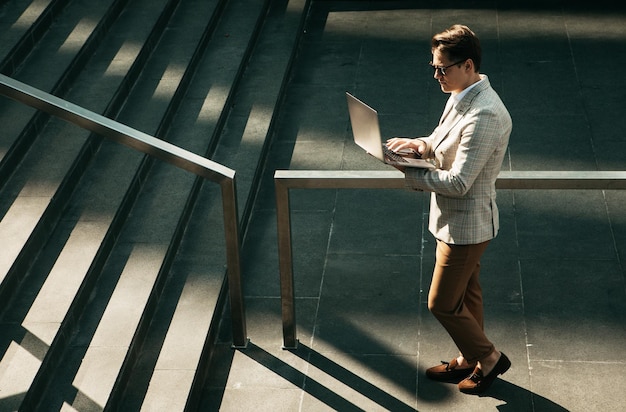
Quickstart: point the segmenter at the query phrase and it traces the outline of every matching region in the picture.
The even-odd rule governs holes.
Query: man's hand
[[[389,149],[395,152],[415,152],[420,158],[426,150],[426,144],[422,140],[409,138],[405,137],[395,137],[387,140],[386,144]]]

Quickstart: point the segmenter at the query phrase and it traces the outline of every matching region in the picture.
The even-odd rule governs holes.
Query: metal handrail
[[[334,171],[278,170],[274,173],[277,220],[280,284],[283,337],[283,349],[297,349],[295,303],[289,196],[289,189],[401,189],[405,187],[404,174],[396,170],[384,171]],[[569,189],[592,190],[626,190],[626,171],[502,171],[495,184],[498,189]]]
[[[241,259],[240,255],[241,241],[239,233],[239,226],[235,175],[235,171],[220,164],[159,139],[30,86],[4,75],[0,74],[0,94],[30,106],[97,134],[169,163],[220,185],[224,218],[228,281],[233,333],[233,346],[237,348],[246,348],[248,343],[246,330],[245,311],[241,278]]]

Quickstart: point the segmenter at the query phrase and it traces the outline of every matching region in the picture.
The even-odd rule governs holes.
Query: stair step
[[[243,234],[251,223],[249,222],[257,191],[261,183],[260,178],[268,149],[273,137],[273,124],[282,102],[284,86],[289,80],[291,73],[291,67],[309,3],[307,0],[291,0],[286,4],[273,2],[271,3],[255,48],[239,87],[238,92],[226,123],[220,145],[216,150],[214,160],[226,165],[237,171],[237,189]],[[217,336],[217,329],[213,337],[209,340],[203,356],[206,360],[205,367],[196,378],[192,401],[190,410],[219,410],[219,399],[215,399],[210,377],[214,374],[225,373],[220,370],[214,370],[219,363],[212,359],[214,352],[225,353],[214,348],[218,346],[231,346],[230,336]],[[203,239],[207,236],[191,232],[188,241],[184,243],[180,253],[180,257],[198,257],[203,253],[200,241],[194,241],[196,235]],[[204,216],[210,213],[209,202],[200,200],[196,203],[195,215]],[[254,270],[254,262],[246,261],[246,253],[243,253],[243,279],[249,278],[247,271]],[[168,379],[174,379],[177,371],[173,371]],[[168,372],[164,370],[161,382],[167,381],[164,377]],[[229,322],[229,317],[225,316],[224,322]],[[244,238],[243,250],[247,249]],[[198,259],[193,262],[202,262]]]
[[[22,159],[21,163],[7,162],[7,158],[2,158],[2,166],[9,169],[11,182],[5,183],[0,202],[0,216],[3,216],[0,226],[0,239],[6,239],[11,246],[0,257],[0,298],[7,299],[7,292],[12,290],[22,274],[26,272],[32,256],[43,239],[32,234],[38,231],[46,232],[50,226],[49,222],[41,218],[46,213],[53,213],[57,211],[49,206],[53,199],[60,182],[68,172],[76,155],[80,149],[81,139],[85,139],[86,134],[57,120],[51,122],[46,131],[47,135],[40,138],[38,144],[30,146],[30,155]],[[46,49],[60,45],[57,35],[65,39],[73,31],[66,28],[64,24],[51,25],[50,34],[41,41],[38,50],[45,53],[32,53],[27,60],[24,68],[17,75],[31,81],[45,76],[30,69],[30,65],[42,67],[43,63],[55,66],[47,80],[37,80],[48,87],[54,88],[54,81],[63,75],[63,71],[72,61],[72,53],[58,53],[59,57],[49,55]],[[43,132],[44,123],[31,120],[33,110],[22,105],[5,100],[1,107],[0,120],[6,124],[5,133],[1,133],[2,147],[14,146],[16,136],[20,136],[28,129]],[[68,8],[63,15],[67,15],[71,23],[78,21],[80,12],[85,13],[84,9],[75,10]],[[77,41],[86,41],[92,31],[82,29]],[[91,13],[105,15],[107,1]],[[1,176],[0,180],[9,179],[9,176]],[[71,135],[78,136],[73,141]],[[95,28],[95,23],[88,27]]]
[[[146,175],[143,191],[139,195],[135,208],[136,212],[131,213],[118,240],[112,256],[102,274],[103,280],[99,281],[90,304],[85,308],[86,312],[96,312],[102,308],[102,314],[81,320],[79,327],[85,334],[79,333],[66,358],[75,359],[62,363],[77,364],[78,370],[70,372],[76,376],[71,380],[56,380],[41,402],[55,404],[59,402],[55,397],[59,394],[67,399],[69,391],[77,391],[81,394],[72,405],[78,408],[85,399],[100,405],[115,403],[115,387],[123,385],[125,364],[134,364],[134,346],[141,343],[143,324],[151,319],[150,308],[153,304],[147,299],[159,296],[168,249],[178,218],[186,202],[186,187],[193,183],[193,176],[176,169],[169,173],[159,173],[161,164],[157,164],[152,171],[157,176]],[[123,122],[154,134],[167,104],[171,99],[183,72],[176,69],[187,65],[176,58],[183,44],[194,45],[193,41],[182,39],[194,31],[189,22],[197,21],[201,26],[210,21],[206,1],[182,1],[165,34],[154,53],[146,71],[137,83],[120,118]],[[127,272],[125,268],[141,257],[133,254],[136,247],[159,250],[150,256],[151,267],[142,263],[135,267],[141,268],[142,281],[138,286],[133,280],[135,275],[134,271]],[[109,164],[129,150],[125,148],[119,148],[120,154],[107,153],[94,159],[94,166],[103,161]],[[140,166],[134,161],[126,158],[118,167],[134,169]],[[206,146],[211,133],[196,133],[195,137]],[[222,102],[212,109],[215,116],[219,116],[226,103]],[[131,302],[139,308],[131,313],[122,302]],[[105,355],[106,367],[99,365],[103,353],[110,352],[110,356]],[[190,135],[178,135],[179,140],[189,143]],[[242,58],[235,55],[232,59],[236,67]],[[119,323],[120,309],[124,314],[125,324]],[[110,292],[101,292],[110,285],[116,288]],[[172,45],[179,45],[175,54],[172,49]],[[198,123],[206,132],[206,124]],[[163,164],[163,168],[171,170],[171,166]],[[152,188],[148,183],[154,179],[155,183]],[[220,60],[228,68],[227,60]],[[228,89],[228,82],[220,85]],[[159,95],[159,99],[152,98],[153,94]],[[120,329],[112,334],[107,331]]]
[[[75,230],[69,235],[69,239],[89,237],[89,243],[78,243],[68,242],[67,249],[60,251],[58,260],[34,301],[31,310],[10,306],[9,312],[20,312],[29,319],[29,326],[38,328],[28,333],[38,337],[42,325],[46,326],[44,340],[49,347],[54,339],[62,341],[68,340],[66,334],[58,333],[61,322],[77,316],[70,308],[73,296],[58,292],[79,290],[85,281],[90,268],[116,211],[105,214],[107,201],[114,199],[114,190],[117,185],[111,185],[110,190],[104,198],[101,193],[87,193],[92,196],[75,201],[73,212],[84,212],[82,219],[73,225]],[[26,210],[20,205],[40,203],[37,213],[30,213],[17,223],[23,225],[19,229],[26,239],[32,231],[27,231],[26,222],[36,225],[43,220],[43,210],[51,203],[60,184],[71,166],[88,134],[74,126],[55,120],[43,132],[42,136],[31,150],[14,175],[15,187],[23,188],[10,209],[26,215]],[[85,75],[77,79],[76,87],[68,98],[81,105],[83,98],[100,105],[100,110],[105,111],[109,99],[114,96],[123,79],[119,76],[116,81],[99,82],[97,87],[91,87],[94,83],[91,74],[113,68],[123,73],[128,72],[138,51],[134,44],[132,49],[125,52],[123,59],[111,60],[106,58],[98,61],[91,61]],[[15,392],[16,398],[22,399],[35,378],[34,370],[28,373],[18,367],[8,369],[0,379],[0,389],[9,384],[14,387],[19,386],[20,390]],[[137,40],[149,33],[149,13],[139,7],[134,15],[142,24],[130,30],[124,28],[131,13],[127,11],[119,26],[119,33],[132,32]],[[14,225],[16,221],[8,214],[0,224]],[[90,93],[97,89],[100,101],[94,102]],[[59,163],[67,170],[54,175],[49,170],[60,169]],[[110,43],[120,50],[120,41],[116,36]],[[113,182],[115,170],[111,170],[106,183]],[[78,256],[81,261],[74,261],[69,268],[64,264]],[[90,204],[96,208],[88,209],[85,204],[93,199],[100,199]],[[12,364],[11,359],[5,356],[0,364]],[[9,254],[2,252],[3,261],[10,261]],[[152,9],[154,17],[158,17],[159,9]],[[61,145],[58,141],[59,135],[65,140]],[[10,191],[13,186],[9,183],[5,191]],[[65,241],[64,235],[60,235],[60,243]],[[23,293],[38,293],[27,290]],[[38,319],[35,324],[30,322],[34,319]],[[58,144],[51,144],[55,138]],[[41,170],[37,176],[34,170]],[[112,209],[119,207],[119,201]],[[72,272],[72,276],[67,275],[68,270]],[[93,110],[99,107],[89,106]],[[53,222],[46,225],[53,227]],[[17,243],[13,238],[11,244]],[[6,317],[15,316],[10,313]],[[46,155],[49,161],[45,162]]]
[[[184,274],[175,269],[169,282],[176,282],[176,292],[180,294],[179,303],[172,311],[170,324],[165,337],[160,336],[159,341],[163,340],[163,347],[144,350],[144,363],[156,362],[142,408],[151,408],[157,405],[167,405],[169,410],[182,410],[185,404],[194,403],[194,396],[190,394],[195,381],[206,341],[213,323],[221,315],[216,311],[224,278],[224,242],[221,197],[218,189],[205,182],[203,190],[204,200],[195,203],[207,206],[199,216],[196,212],[190,222],[203,222],[199,225],[192,223],[194,236],[202,236],[203,242],[190,242],[197,247],[193,254],[181,257],[176,266],[182,265],[186,270]],[[226,62],[230,60],[245,61],[245,56],[232,53],[245,51],[245,43],[260,19],[265,14],[260,2],[252,0],[239,0],[228,4],[221,22],[216,31],[214,45],[208,51],[198,70],[205,75],[196,79],[192,85],[192,99],[187,100],[181,111],[186,112],[190,108],[198,104],[193,97],[201,90],[206,97],[199,119],[217,119],[221,113],[228,113],[229,107],[226,97],[212,96],[211,91],[215,84],[225,85],[235,81],[235,66],[226,64],[215,65],[215,61]],[[181,123],[172,128],[176,144],[185,145],[185,134],[195,135],[205,127],[202,122],[190,122],[184,117]],[[141,393],[145,391],[136,386],[128,392]],[[181,285],[173,276],[183,277],[186,281]],[[157,360],[148,359],[151,352],[159,355]],[[275,74],[284,75],[277,69],[282,66],[278,62]],[[178,383],[172,388],[172,379]],[[222,147],[223,134],[218,147]],[[265,91],[265,85],[258,86]],[[251,164],[257,160],[251,157]],[[228,71],[223,67],[232,67]],[[238,104],[237,99],[231,104]],[[131,379],[134,383],[139,379]]]
[[[3,40],[0,45],[0,72],[10,76],[14,73],[44,34],[52,22],[65,6],[68,0],[15,0],[17,1],[5,2],[0,8],[0,36]]]
[[[20,156],[0,152],[0,197],[0,243],[14,245],[0,255],[0,268],[13,275],[0,279],[0,296],[12,297],[0,310],[0,389],[3,408],[67,410],[149,410],[167,405],[170,410],[197,409],[208,403],[205,386],[226,296],[224,227],[220,188],[185,172],[55,119],[50,120],[25,105],[0,100],[0,120],[17,119],[0,147],[10,147],[26,129],[32,138]],[[56,90],[69,101],[217,161],[237,171],[239,211],[244,229],[251,213],[276,115],[308,4],[308,0],[290,0],[288,4],[254,0],[135,0],[113,0],[96,4],[56,0],[54,18],[14,75],[17,79],[47,91]],[[100,32],[94,51],[69,78],[68,73],[79,52],[106,14],[111,23]],[[3,175],[2,166],[13,159],[19,165]],[[33,5],[53,2],[34,0]],[[0,34],[3,22],[0,5]]]
[[[28,31],[24,34],[25,38],[38,42],[32,48],[20,55],[19,69],[6,74],[25,83],[63,98],[76,75],[97,46],[100,37],[109,27],[111,20],[115,19],[120,7],[126,0],[111,0],[100,2],[94,7],[73,4],[63,9],[65,1],[58,0],[50,3],[35,24],[40,27],[36,34]],[[7,129],[0,139],[4,150],[0,154],[0,188],[19,163],[40,131],[49,119],[48,115],[23,105],[14,105],[5,100],[0,106],[3,110],[0,114],[0,119],[6,122]],[[12,56],[7,56],[1,65],[6,65],[9,60],[16,64]],[[58,19],[52,25],[49,21],[58,14]],[[90,15],[92,19],[81,19],[86,14]]]
[[[0,117],[7,122],[6,133],[2,134],[4,147],[11,147],[2,154],[0,166],[0,187],[4,186],[0,208],[0,216],[4,216],[0,225],[0,238],[7,238],[11,247],[0,257],[0,300],[6,300],[28,269],[34,255],[43,244],[47,235],[55,223],[66,196],[64,190],[71,190],[70,186],[59,183],[70,181],[76,158],[86,134],[75,127],[72,131],[65,123],[53,119],[46,128],[48,116],[22,105],[4,100],[6,110],[1,111]],[[53,92],[63,94],[79,69],[84,65],[85,58],[96,44],[96,34],[102,34],[117,15],[119,1],[101,2],[90,10],[81,5],[59,9],[64,2],[54,2],[42,13],[42,18],[50,19],[59,11],[59,20],[50,26],[49,30],[25,61],[24,66],[14,75],[26,81],[38,82],[52,88]],[[32,66],[39,68],[51,66],[48,76],[41,76],[41,70],[31,70]],[[95,20],[84,23],[80,20],[87,11]],[[50,53],[50,50],[62,49],[64,45],[72,45],[65,53]],[[38,134],[42,134],[38,143],[34,143]],[[13,230],[18,223],[18,234]],[[27,31],[28,36],[34,35]]]

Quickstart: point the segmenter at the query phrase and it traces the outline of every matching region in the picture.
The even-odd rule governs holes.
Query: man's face
[[[437,68],[434,72],[434,78],[439,82],[441,89],[444,93],[458,93],[467,87],[468,77],[469,73],[465,65],[466,60],[460,62],[450,61],[448,57],[437,50],[433,51],[432,67]]]

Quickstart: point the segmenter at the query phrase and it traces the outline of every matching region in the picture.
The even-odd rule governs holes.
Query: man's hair
[[[473,31],[466,26],[457,24],[452,26],[444,31],[434,35],[431,41],[431,52],[437,50],[449,58],[451,62],[464,61],[468,59],[472,59],[476,73],[479,71],[481,63],[481,50],[480,41]]]

